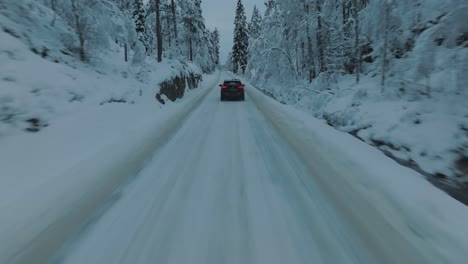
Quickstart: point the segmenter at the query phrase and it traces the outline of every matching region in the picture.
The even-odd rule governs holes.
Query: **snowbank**
[[[149,60],[139,65],[121,64],[118,52],[110,53],[107,63],[101,62],[101,67],[93,67],[70,59],[72,66],[62,63],[55,63],[31,52],[27,45],[20,40],[4,32],[0,32],[0,38],[3,42],[0,46],[0,100],[0,137],[17,134],[19,130],[24,130],[34,132],[49,126],[53,126],[55,121],[70,114],[110,103],[142,104],[156,103],[154,96],[159,92],[159,83],[179,75],[194,73],[201,74],[201,70],[193,65],[178,61],[167,61],[159,64]]]
[[[0,166],[2,173],[0,179],[0,211],[2,215],[0,222],[0,263],[18,263],[45,262],[85,221],[101,207],[115,190],[141,169],[159,145],[163,144],[180,123],[199,103],[203,97],[218,80],[218,75],[206,76],[201,89],[190,91],[189,97],[163,107],[156,103],[127,105],[113,104],[93,108],[88,111],[69,116],[55,123],[54,128],[48,129],[36,134],[22,134],[9,137],[0,141]]]
[[[369,144],[375,146],[397,158],[431,175],[446,178],[451,181],[468,182],[468,171],[461,164],[468,155],[468,137],[466,137],[468,109],[466,105],[468,98],[467,90],[448,92],[433,90],[431,97],[391,87],[382,94],[378,77],[363,76],[359,85],[355,85],[354,76],[335,77],[333,89],[327,90],[325,80],[316,80],[312,85],[305,83],[294,84],[279,86],[270,82],[256,82],[260,88],[267,87],[264,91],[280,102],[308,111],[314,116],[325,120],[336,129],[353,134]],[[440,82],[448,75],[438,76]]]
[[[165,141],[186,115],[196,107],[203,96],[218,81],[218,74],[204,76],[205,80],[199,85],[202,89],[186,90],[184,98],[161,106],[154,97],[160,90],[159,84],[177,76],[194,74],[201,75],[201,69],[192,63],[176,60],[166,60],[162,63],[157,63],[152,58],[136,63],[124,60],[123,47],[108,39],[102,41],[105,48],[89,51],[94,53],[87,63],[80,62],[74,52],[77,42],[76,35],[62,19],[39,1],[20,1],[8,0],[0,2],[0,215],[0,263],[44,263],[58,247],[80,227],[109,197],[113,191],[124,183],[141,168],[157,147]],[[129,50],[128,56],[132,59],[133,51]]]
[[[132,62],[133,50],[129,50],[129,61],[124,61],[124,49],[112,40],[106,39],[102,41],[105,47],[98,50],[89,48],[91,56],[87,63],[82,63],[74,53],[77,43],[76,34],[60,16],[54,16],[54,12],[39,1],[28,0],[23,2],[8,0],[0,4],[0,137],[17,134],[21,131],[36,132],[50,126],[62,117],[100,105],[115,103],[135,104],[155,102],[155,96],[159,91],[159,84],[180,75],[202,75],[202,70],[193,63],[177,60],[166,60],[162,63],[156,63],[154,58],[148,58],[144,61],[137,63]],[[50,25],[55,18],[55,24]]]
[[[466,249],[468,242],[468,211],[466,207],[429,183],[422,176],[411,170],[401,166],[372,147],[347,134],[334,129],[321,120],[315,119],[305,112],[281,104],[254,89],[246,89],[247,93],[287,141],[292,145],[331,200],[360,234],[369,247],[383,256],[399,255],[409,263],[464,263],[468,257]],[[398,237],[404,237],[406,241],[401,241]]]

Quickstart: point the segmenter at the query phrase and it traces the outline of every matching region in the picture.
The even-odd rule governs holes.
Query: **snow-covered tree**
[[[248,43],[247,24],[245,12],[244,7],[241,0],[238,0],[234,24],[235,24],[234,33],[233,57],[232,60],[233,72],[237,73],[240,69],[244,75],[247,66],[248,48]]]
[[[104,51],[110,47],[110,41],[113,41],[121,45],[124,50],[131,49],[137,39],[137,35],[135,29],[135,24],[132,18],[134,0],[43,0],[42,2],[54,12],[51,24],[53,27],[57,19],[59,19],[67,23],[76,36],[76,43],[69,39],[67,42],[70,47],[70,51],[75,52],[80,59],[84,61],[90,61],[95,59],[100,52]],[[125,52],[125,61],[129,52]]]
[[[382,87],[399,83],[418,83],[414,89],[429,88],[428,82],[434,84],[431,75],[440,69],[431,60],[437,60],[436,54],[428,54],[430,50],[435,50],[439,46],[450,45],[451,49],[457,46],[453,40],[463,38],[465,30],[458,25],[465,24],[460,20],[463,7],[462,0],[454,0],[449,2],[417,0],[413,1],[395,0],[377,0],[373,1],[363,0],[265,0],[266,10],[260,24],[261,28],[259,36],[255,39],[250,31],[248,71],[252,78],[287,80],[307,80],[311,82],[318,78],[332,79],[344,74],[354,74],[357,83],[365,74],[380,75]],[[413,64],[401,64],[407,57],[411,58]],[[237,67],[235,53],[233,59],[233,68]],[[320,85],[320,89],[328,89],[329,85]],[[461,8],[455,9],[457,5]]]
[[[220,37],[219,32],[217,28],[215,28],[211,35],[212,41],[212,50],[209,52],[212,54],[212,58],[214,65],[218,65],[219,63],[220,41]]]
[[[261,27],[260,26],[262,18],[258,9],[256,5],[255,5],[253,9],[251,20],[249,24],[248,30],[249,36],[249,40],[251,40],[251,41],[258,38],[260,34]]]
[[[215,61],[211,51],[214,49],[212,34],[206,27],[202,12],[201,0],[150,0],[147,5],[146,12],[145,33],[147,40],[147,55],[158,57],[158,47],[161,47],[160,53],[162,58],[176,59],[187,59],[192,61],[201,66],[202,69],[207,72],[214,70],[215,65]],[[156,21],[159,21],[160,31],[160,42],[158,45],[158,38]],[[157,3],[159,3],[159,9],[157,7]],[[159,10],[159,20],[157,16]]]
[[[65,6],[64,15],[70,25],[76,33],[78,38],[79,44],[78,50],[79,56],[82,61],[86,61],[90,59],[90,54],[93,50],[108,47],[109,41],[109,36],[111,32],[107,30],[114,14],[119,13],[116,6],[112,4],[109,0],[70,0],[70,6]],[[108,34],[103,34],[104,32]]]
[[[133,18],[135,22],[136,32],[141,33],[143,33],[145,29],[144,28],[145,20],[144,11],[143,0],[134,0]]]
[[[145,12],[144,7],[143,0],[134,0],[133,18],[135,23],[135,29],[137,33],[139,41],[143,44],[146,45],[144,31],[145,33]]]
[[[232,70],[233,66],[232,65],[232,52],[229,52],[228,56],[224,64],[224,69],[227,70]]]

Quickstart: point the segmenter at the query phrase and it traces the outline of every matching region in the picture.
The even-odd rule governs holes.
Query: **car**
[[[233,79],[231,80],[225,80],[222,84],[218,85],[221,87],[220,99],[221,101],[230,100],[240,100],[244,101],[245,100],[244,89],[245,85],[239,80],[237,79]]]

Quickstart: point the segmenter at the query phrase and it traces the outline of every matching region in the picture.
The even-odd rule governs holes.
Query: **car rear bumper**
[[[228,99],[229,98],[242,98],[244,95],[244,91],[239,89],[240,90],[221,90],[221,97]]]

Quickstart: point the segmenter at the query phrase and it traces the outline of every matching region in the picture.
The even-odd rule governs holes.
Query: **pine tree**
[[[220,37],[219,32],[217,28],[216,27],[212,34],[213,52],[213,61],[214,65],[218,65],[219,63],[219,56],[220,46],[219,41],[220,43]]]
[[[135,29],[137,33],[138,37],[139,40],[146,46],[144,34],[145,32],[145,12],[144,7],[143,0],[134,0],[134,6],[133,17],[135,24]]]
[[[202,13],[201,0],[194,0],[194,8],[193,12],[194,14],[192,22],[192,26],[194,51],[194,55],[193,55],[200,64],[204,64],[203,62],[208,56],[208,52],[206,44],[209,40],[208,39],[208,31],[205,26],[205,22]]]
[[[245,12],[244,7],[241,0],[238,0],[235,19],[234,24],[235,24],[234,35],[233,55],[232,62],[233,72],[237,73],[239,69],[240,69],[244,75],[247,64],[248,48],[248,44],[247,25]]]
[[[206,35],[207,35],[201,8],[201,0],[180,0],[179,4],[181,11],[181,19],[183,23],[183,27],[181,29],[181,41],[184,42],[183,49],[188,49],[188,57],[190,61],[200,60],[204,60],[208,54],[206,54],[204,49],[206,48],[205,41]]]
[[[258,38],[259,34],[260,35],[261,26],[261,21],[262,19],[260,13],[258,9],[255,4],[253,9],[252,18],[251,16],[251,21],[249,24],[248,33],[249,31],[249,38],[250,40]]]
[[[269,10],[270,10],[276,5],[275,0],[265,0],[265,3],[264,3],[267,9],[266,13],[267,15]]]

